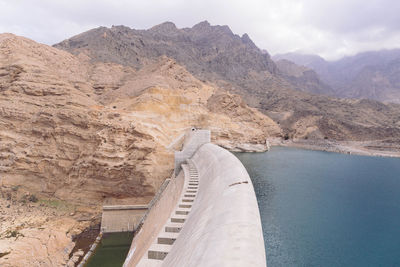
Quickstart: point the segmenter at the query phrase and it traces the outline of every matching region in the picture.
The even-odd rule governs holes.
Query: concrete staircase
[[[190,212],[193,204],[196,198],[199,184],[199,177],[197,169],[193,162],[189,158],[184,165],[182,163],[182,170],[184,171],[185,177],[184,187],[179,201],[174,210],[171,214],[166,224],[164,225],[162,230],[155,239],[154,243],[152,244],[147,252],[140,261],[137,266],[140,267],[148,267],[161,266],[164,259],[168,254],[177,238],[179,238],[180,231],[184,225],[187,217],[190,216]]]

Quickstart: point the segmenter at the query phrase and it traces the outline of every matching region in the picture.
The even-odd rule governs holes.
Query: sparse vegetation
[[[64,201],[56,199],[40,199],[39,201],[40,205],[43,205],[48,207],[58,209],[56,210],[69,211],[74,210],[74,206]]]
[[[23,237],[25,235],[21,234],[18,230],[7,230],[5,234],[5,238],[17,238],[21,236]]]
[[[21,185],[17,185],[12,187],[11,186],[11,190],[15,192],[17,192],[20,186]]]
[[[34,203],[38,202],[38,198],[34,195],[33,194],[29,196],[28,199],[30,202],[34,202]]]

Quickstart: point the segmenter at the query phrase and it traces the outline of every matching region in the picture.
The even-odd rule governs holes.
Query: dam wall
[[[142,227],[134,238],[129,252],[123,267],[180,266],[247,266],[266,267],[266,260],[263,236],[260,216],[256,197],[250,177],[241,162],[230,152],[218,146],[209,143],[209,131],[202,132],[197,130],[189,134],[185,145],[175,162],[178,175],[171,180],[159,199],[149,211]]]
[[[187,217],[178,237],[163,262],[161,266],[266,266],[266,260],[263,236],[260,216],[256,197],[250,177],[241,162],[231,152],[212,144],[205,144],[198,149],[191,160],[197,169],[199,177],[199,188],[191,210]]]

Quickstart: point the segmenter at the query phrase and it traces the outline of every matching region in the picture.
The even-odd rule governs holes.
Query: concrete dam
[[[266,260],[261,221],[257,201],[252,182],[246,170],[240,161],[230,152],[216,145],[210,143],[210,131],[193,129],[186,134],[183,149],[175,153],[175,170],[174,174],[161,191],[156,196],[156,200],[151,204],[133,240],[123,267],[140,266],[172,266],[176,267],[197,266],[266,266]]]

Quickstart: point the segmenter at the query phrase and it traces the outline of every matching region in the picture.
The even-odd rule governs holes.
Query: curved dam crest
[[[179,156],[179,174],[171,180],[157,202],[150,211],[143,225],[133,240],[124,266],[261,266],[266,266],[266,260],[260,215],[252,182],[246,170],[240,161],[230,152],[216,145],[205,142],[204,133],[198,132],[202,136],[197,138],[195,130],[189,134],[191,142],[185,144],[183,152],[188,145],[192,151],[194,146],[199,147],[185,160]]]

